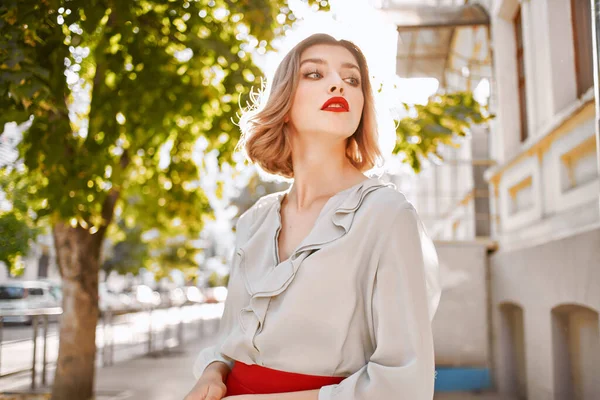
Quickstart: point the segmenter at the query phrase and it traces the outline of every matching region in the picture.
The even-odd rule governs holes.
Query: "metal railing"
[[[0,311],[0,378],[28,371],[29,369],[13,371],[7,374],[1,374],[2,347],[3,343],[4,317],[11,316],[32,316],[33,332],[33,358],[31,372],[31,386],[34,390],[36,386],[36,369],[38,322],[38,317],[43,317],[43,331],[44,335],[43,350],[42,375],[42,384],[46,385],[47,355],[47,341],[48,319],[49,315],[62,315],[62,307],[51,307],[53,308],[17,310],[4,310]]]
[[[103,366],[109,366],[114,364],[115,356],[115,328],[126,326],[125,331],[130,333],[132,338],[131,342],[122,344],[117,350],[128,350],[129,355],[134,354],[132,358],[136,356],[157,356],[170,351],[175,348],[181,351],[186,340],[186,331],[192,330],[194,337],[201,337],[206,331],[205,319],[201,318],[184,321],[184,309],[203,306],[197,305],[184,305],[173,307],[156,307],[133,310],[107,310],[101,313],[96,330],[101,329],[101,346],[97,346],[97,355],[101,356]],[[48,348],[48,320],[50,316],[62,316],[62,307],[54,307],[24,310],[0,310],[0,378],[31,372],[31,388],[35,390],[37,386],[38,364],[38,332],[41,318],[43,329],[43,343],[41,381],[42,386],[47,384],[47,366],[56,364],[55,360],[49,361],[47,356]],[[2,352],[4,344],[4,317],[31,316],[32,320],[33,337],[29,339],[20,339],[12,342],[26,342],[33,341],[33,350],[31,367],[14,370],[2,374]],[[170,323],[153,319],[153,314],[162,310],[166,313],[179,311],[178,322]],[[148,319],[145,329],[140,329],[139,321],[131,321],[134,315],[138,317],[147,315]],[[136,347],[143,347],[142,352],[131,351]],[[218,316],[207,319],[219,320]],[[211,333],[217,328],[213,326]],[[117,322],[116,318],[122,319]],[[132,324],[136,325],[133,330]]]

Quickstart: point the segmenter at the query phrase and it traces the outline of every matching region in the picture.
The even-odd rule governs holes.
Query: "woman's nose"
[[[341,85],[337,84],[335,85],[331,85],[329,88],[329,93],[334,93],[337,91],[341,94],[345,93],[344,92],[344,88]]]

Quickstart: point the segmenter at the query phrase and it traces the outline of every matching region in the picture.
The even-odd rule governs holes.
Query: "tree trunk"
[[[60,325],[60,340],[57,364],[51,400],[88,400],[93,398],[94,386],[96,346],[95,342],[98,317],[98,279],[100,251],[103,235],[99,232],[93,235],[80,226],[73,228],[64,222],[58,222],[52,227],[59,267],[62,277],[63,299],[63,313]]]

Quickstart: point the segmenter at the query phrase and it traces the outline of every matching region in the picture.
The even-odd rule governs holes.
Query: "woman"
[[[268,100],[262,108],[244,116],[242,126],[244,145],[250,160],[268,172],[295,179],[289,190],[263,197],[238,219],[228,295],[217,344],[200,352],[194,368],[198,381],[185,400],[267,400],[326,400],[391,399],[428,400],[433,398],[434,360],[431,324],[439,299],[436,252],[411,204],[393,186],[363,175],[380,160],[372,92],[366,60],[361,52],[353,43],[318,33],[302,41],[283,59],[275,74]]]

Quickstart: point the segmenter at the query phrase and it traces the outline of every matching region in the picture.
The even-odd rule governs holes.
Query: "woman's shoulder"
[[[369,226],[387,227],[390,220],[394,220],[401,210],[411,209],[413,207],[404,194],[397,190],[396,186],[392,183],[385,182],[380,178],[370,178],[348,194],[342,202],[336,209],[332,217],[332,222],[337,226],[342,228],[348,233],[355,222],[365,223]]]
[[[361,206],[362,209],[372,215],[375,213],[387,218],[391,217],[404,210],[414,210],[414,207],[403,192],[397,189],[395,185],[391,183],[386,183],[379,188],[368,195]]]
[[[249,228],[257,222],[263,220],[269,212],[277,203],[281,201],[281,197],[285,194],[285,191],[281,191],[265,195],[259,198],[251,207],[241,214],[237,222],[238,228],[243,227]]]

